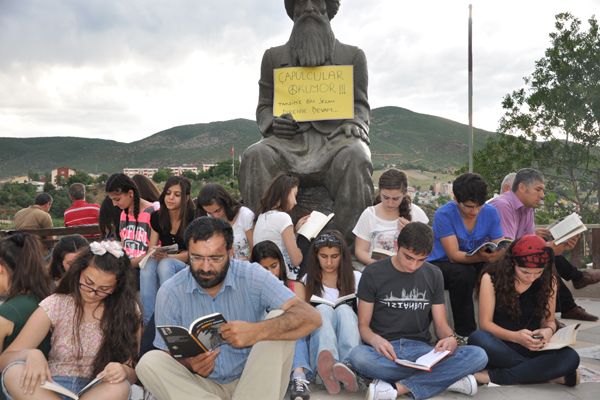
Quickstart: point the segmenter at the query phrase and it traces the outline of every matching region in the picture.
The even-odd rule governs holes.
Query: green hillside
[[[231,146],[235,145],[236,155],[240,155],[245,148],[261,138],[255,122],[247,119],[232,120],[180,126],[156,133],[144,139],[127,144],[109,140],[62,137],[36,138],[0,138],[0,177],[24,175],[29,171],[45,172],[57,167],[66,166],[92,173],[111,173],[126,167],[153,167],[208,163],[228,159]],[[371,148],[374,163],[415,164],[425,169],[434,170],[460,167],[467,162],[467,126],[453,121],[434,116],[416,113],[399,107],[384,107],[372,110],[371,137]],[[475,129],[475,149],[480,148],[492,133]]]

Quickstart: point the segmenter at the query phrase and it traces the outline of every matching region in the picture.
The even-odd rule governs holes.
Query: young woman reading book
[[[102,382],[83,395],[82,399],[126,400],[129,395],[129,386],[136,381],[134,366],[137,354],[141,329],[141,316],[135,293],[133,272],[129,262],[118,242],[92,242],[89,248],[82,251],[60,283],[55,293],[42,301],[33,313],[18,336],[0,357],[0,367],[3,371],[3,390],[13,399],[60,399],[55,393],[40,386],[48,381],[53,381],[76,393],[96,377],[102,378]],[[51,347],[48,358],[37,348],[49,332],[52,332]]]
[[[293,367],[290,395],[291,400],[309,398],[309,381],[314,379],[316,372],[320,376],[329,394],[339,394],[342,384],[347,391],[356,392],[358,388],[356,377],[352,371],[344,364],[350,352],[360,341],[357,316],[352,304],[343,303],[333,307],[327,304],[313,303],[321,314],[322,326],[307,337],[297,341]],[[355,294],[360,280],[360,273],[353,270],[350,252],[340,232],[332,230],[322,233],[314,239],[308,252],[307,269],[306,275],[295,284],[295,291],[298,297],[308,302],[315,296],[333,303],[343,296]],[[350,301],[355,305],[356,297]]]
[[[566,347],[556,350],[540,351],[548,342],[557,329],[555,317],[556,292],[557,284],[553,266],[553,252],[539,236],[527,235],[513,242],[501,260],[487,268],[482,276],[479,288],[479,321],[481,330],[476,331],[469,336],[468,343],[483,348],[488,356],[488,364],[486,370],[476,374],[479,382],[491,382],[502,385],[506,385],[551,382],[574,386],[578,383],[577,368],[579,364],[579,356],[572,348]]]

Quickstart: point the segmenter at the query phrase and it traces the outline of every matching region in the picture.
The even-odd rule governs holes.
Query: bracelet
[[[458,341],[458,338],[455,332],[454,331],[451,335],[447,336],[447,338],[451,338],[451,337]]]
[[[556,331],[555,328],[551,327],[553,326],[547,325],[542,328],[542,329],[547,328],[549,328],[552,332],[553,336],[554,335]]]

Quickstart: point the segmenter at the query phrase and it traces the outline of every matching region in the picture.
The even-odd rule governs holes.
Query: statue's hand
[[[297,122],[293,119],[292,115],[288,114],[284,114],[279,117],[274,117],[272,127],[273,133],[275,136],[287,139],[291,139],[297,132],[299,127]]]
[[[358,125],[346,123],[341,125],[337,128],[331,133],[326,138],[331,139],[337,135],[341,134],[345,134],[345,136],[349,138],[353,136],[358,138],[364,141],[368,145],[370,145],[370,141],[368,136],[366,132],[360,127]]]

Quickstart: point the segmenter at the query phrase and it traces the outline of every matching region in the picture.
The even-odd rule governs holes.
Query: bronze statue
[[[294,23],[289,41],[284,45],[268,49],[263,56],[259,86],[259,99],[256,113],[257,121],[263,139],[249,147],[243,154],[240,172],[240,189],[245,203],[256,211],[259,207],[261,197],[275,175],[282,171],[294,173],[300,178],[301,190],[321,186],[325,188],[329,196],[328,202],[333,201],[334,223],[349,239],[353,238],[351,232],[362,211],[371,204],[373,195],[372,166],[369,147],[369,129],[370,109],[367,96],[368,73],[365,54],[359,48],[341,43],[335,38],[329,21],[338,11],[340,0],[285,0],[286,11]],[[305,122],[297,122],[289,114],[273,117],[273,98],[274,92],[273,69],[283,67],[311,67],[325,65],[352,65],[354,81],[354,119]]]

